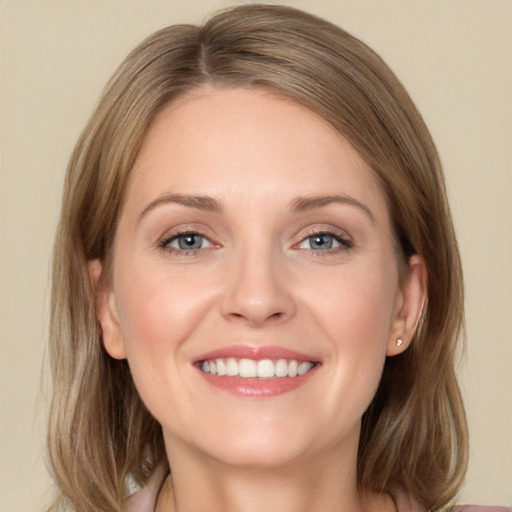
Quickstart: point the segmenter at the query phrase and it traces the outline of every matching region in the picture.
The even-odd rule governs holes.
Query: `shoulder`
[[[407,495],[403,490],[399,488],[392,493],[393,498],[396,504],[397,512],[429,512],[415,500]],[[457,505],[444,508],[437,512],[512,512],[512,508],[504,506],[465,505]]]
[[[123,507],[122,512],[154,512],[158,495],[158,494],[168,472],[166,465],[161,465],[157,467],[144,487],[140,486],[136,483],[128,476],[126,483],[127,497]]]
[[[494,506],[472,505],[459,505],[461,506],[456,506],[452,508],[452,512],[512,512],[512,508],[503,506]]]

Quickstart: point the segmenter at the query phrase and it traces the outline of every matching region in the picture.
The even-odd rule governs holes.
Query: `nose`
[[[269,251],[254,251],[248,250],[237,256],[236,262],[229,268],[225,291],[222,301],[222,313],[224,317],[231,321],[241,322],[255,328],[288,319],[294,315],[296,307],[292,292],[292,284],[286,276],[283,262]]]

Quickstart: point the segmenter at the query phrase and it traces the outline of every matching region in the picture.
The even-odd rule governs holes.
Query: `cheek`
[[[315,322],[323,331],[323,335],[331,342],[335,371],[329,384],[332,408],[339,404],[349,404],[359,417],[363,414],[373,398],[379,384],[384,364],[392,319],[398,279],[394,270],[394,265],[387,266],[384,273],[380,264],[357,267],[351,267],[349,271],[340,273],[335,280],[325,279],[323,299],[316,300],[314,306]]]
[[[207,286],[202,286],[192,278],[187,280],[182,274],[170,272],[162,265],[135,260],[124,265],[131,270],[122,274],[128,278],[120,280],[116,289],[116,301],[124,339],[128,352],[140,349],[149,350],[168,349],[180,343],[199,321],[210,291]]]
[[[151,413],[160,420],[163,416],[165,409],[174,410],[176,397],[172,390],[179,389],[179,380],[180,346],[194,328],[197,308],[194,304],[194,294],[188,286],[180,286],[180,281],[172,279],[164,274],[157,266],[136,262],[125,262],[130,272],[119,273],[120,278],[116,284],[116,300],[118,315],[130,370],[137,389],[143,402]]]
[[[318,323],[323,326],[329,331],[330,337],[342,346],[358,349],[372,345],[386,345],[393,313],[393,308],[398,287],[397,273],[394,265],[385,265],[381,262],[348,267],[337,273],[336,277],[326,275],[323,280],[322,292],[320,296],[317,289],[315,301],[315,307],[321,319]],[[315,297],[314,293],[310,292],[311,296]]]
[[[159,403],[156,397],[166,395],[164,402],[170,404],[174,399],[172,390],[180,387],[179,377],[190,350],[184,350],[197,336],[197,332],[211,312],[215,286],[204,272],[187,272],[183,269],[174,270],[164,263],[151,261],[144,257],[137,258],[118,260],[119,278],[115,285],[117,309],[128,362],[137,388],[148,409],[156,416]]]

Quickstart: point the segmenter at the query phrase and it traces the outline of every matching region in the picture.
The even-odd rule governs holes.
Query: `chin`
[[[350,446],[356,446],[359,432],[359,424],[351,429],[347,427],[347,436],[340,435],[340,429],[332,430],[318,427],[322,424],[314,418],[311,422],[302,414],[286,420],[281,416],[274,418],[269,416],[255,420],[237,421],[233,418],[226,422],[213,419],[199,431],[194,432],[190,429],[184,443],[200,457],[227,466],[259,470],[283,469],[292,466],[298,467],[302,461],[311,463],[316,457],[324,458],[326,453],[331,453],[339,447],[340,439],[351,438]],[[178,441],[174,436],[173,443]],[[169,457],[172,458],[172,450]]]
[[[282,468],[296,464],[305,455],[307,451],[304,446],[297,446],[291,445],[283,440],[274,439],[272,442],[264,441],[250,444],[247,442],[235,442],[221,450],[209,451],[210,457],[225,465],[240,468],[259,470],[268,470]]]

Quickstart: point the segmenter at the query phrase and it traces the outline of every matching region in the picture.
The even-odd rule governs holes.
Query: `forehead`
[[[383,203],[383,195],[376,175],[347,140],[324,119],[310,110],[292,101],[258,89],[228,88],[218,89],[204,86],[166,105],[155,118],[146,136],[134,166],[127,196],[127,202],[143,204],[169,192],[203,194],[230,200],[238,198],[246,202],[272,195],[289,196],[320,195],[334,192],[355,195],[360,201]]]

